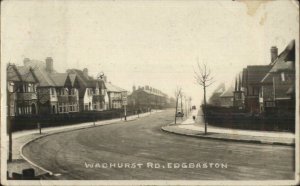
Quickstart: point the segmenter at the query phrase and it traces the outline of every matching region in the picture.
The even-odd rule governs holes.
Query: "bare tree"
[[[205,130],[205,134],[207,134],[207,127],[206,110],[206,104],[207,106],[206,99],[206,91],[207,87],[208,87],[214,83],[213,78],[211,74],[211,70],[208,68],[206,63],[204,63],[200,65],[198,60],[197,62],[197,66],[198,68],[195,72],[194,70],[195,76],[195,80],[196,78],[197,84],[198,84],[203,87],[204,99],[204,107],[203,109],[204,113]]]
[[[179,96],[180,98],[182,94],[182,90],[181,87],[177,87],[175,91],[176,106],[174,107],[176,108],[175,111],[175,125],[176,123],[177,116],[176,118],[177,115],[178,107],[178,102]]]

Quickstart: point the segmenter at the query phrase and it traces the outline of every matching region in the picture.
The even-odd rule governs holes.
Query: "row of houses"
[[[295,113],[295,40],[292,40],[278,56],[278,50],[276,46],[271,47],[271,61],[265,65],[249,65],[240,72],[235,79],[234,85],[230,86],[226,89],[224,84],[221,84],[214,92],[208,101],[211,105],[223,107],[230,107],[252,113],[258,114],[291,113]]]
[[[122,108],[122,101],[121,97],[128,92],[124,89],[120,88],[108,82],[106,76],[102,75],[96,78],[96,79],[89,75],[87,67],[83,70],[75,69],[69,69],[64,73],[60,73],[55,70],[53,66],[53,59],[49,57],[44,61],[31,60],[25,57],[23,66],[18,66],[14,64],[8,64],[7,69],[7,106],[8,116],[12,116],[36,114],[59,114],[75,112],[94,111],[99,111]]]
[[[172,99],[167,97],[169,96],[160,90],[159,90],[148,85],[144,86],[139,86],[137,89],[136,86],[133,86],[132,91],[128,97],[128,106],[132,108],[141,109],[145,110],[153,108],[159,109],[167,107],[169,107],[171,103]]]

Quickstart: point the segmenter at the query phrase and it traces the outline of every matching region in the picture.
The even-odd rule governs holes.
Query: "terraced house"
[[[153,108],[159,109],[163,108],[167,106],[167,102],[168,98],[166,94],[159,90],[154,88],[147,85],[143,87],[138,87],[138,89],[137,90],[135,86],[133,86],[133,90],[131,94],[128,97],[128,104],[132,107],[136,109],[140,109],[147,110]]]

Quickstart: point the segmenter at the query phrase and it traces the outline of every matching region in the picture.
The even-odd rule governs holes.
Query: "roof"
[[[243,70],[243,79],[242,77],[243,85],[245,86],[244,82],[245,83],[246,80],[248,84],[256,84],[260,83],[263,78],[269,72],[272,67],[271,65],[255,65],[253,66],[246,66],[248,67]]]
[[[264,83],[268,83],[272,82],[272,78],[271,74],[273,73],[277,73],[283,71],[294,71],[295,69],[295,40],[292,40],[287,46],[284,51],[280,54],[272,64],[273,66],[267,74],[262,78],[261,82]]]
[[[9,63],[7,70],[7,80],[12,81],[19,81],[33,83],[38,83],[38,79],[37,79],[36,75],[31,68],[22,66],[18,66],[10,64]]]
[[[234,88],[235,87],[231,86],[221,94],[220,97],[233,97]]]
[[[70,80],[72,84],[72,86],[74,86],[76,78],[76,74],[69,74]]]
[[[56,87],[72,86],[72,84],[69,78],[69,77],[68,73],[53,73],[49,74],[49,75],[54,82]]]
[[[49,75],[49,73],[44,69],[38,68],[34,70],[40,82],[39,86],[44,87],[54,87],[56,86],[55,83]]]
[[[215,89],[214,93],[223,93],[225,89],[225,83],[220,83],[216,89]]]
[[[88,88],[96,88],[98,87],[102,89],[105,89],[105,85],[103,81],[103,80],[98,79],[94,79],[90,76],[88,76],[84,75],[83,71],[78,69],[68,69],[67,72],[68,73],[70,74],[70,78],[73,85],[74,78],[73,76],[75,75],[77,77],[79,86],[79,97],[84,97],[84,95],[87,87]]]
[[[126,92],[128,91],[124,89],[116,86],[109,82],[106,82],[105,85],[108,93],[109,92]]]

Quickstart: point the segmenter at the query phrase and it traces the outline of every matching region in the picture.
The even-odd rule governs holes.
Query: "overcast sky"
[[[248,65],[268,64],[270,60],[270,47],[276,44],[280,53],[293,38],[298,44],[299,24],[299,15],[297,3],[286,0],[266,2],[265,1],[245,2],[227,0],[209,1],[115,1],[39,1],[28,0],[24,1],[3,1],[1,8],[1,19],[2,63],[12,62],[21,65],[24,58],[43,60],[50,55],[54,60],[54,67],[57,71],[62,72],[69,68],[88,68],[90,74],[95,76],[102,71],[108,76],[108,80],[116,85],[131,91],[133,85],[140,86],[148,84],[172,96],[176,86],[181,86],[186,94],[192,97],[195,104],[200,104],[203,95],[201,87],[197,86],[194,79],[194,69],[198,57],[200,62],[206,62],[212,70],[216,82],[208,90],[210,94],[220,82],[224,82],[229,86],[238,72]]]

